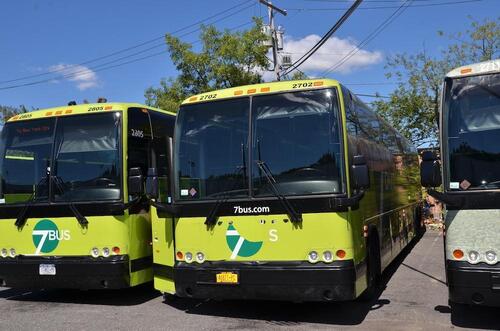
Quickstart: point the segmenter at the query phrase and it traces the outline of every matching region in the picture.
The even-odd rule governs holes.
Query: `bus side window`
[[[175,121],[175,117],[173,116],[154,111],[150,111],[150,115],[152,124],[153,134],[152,157],[153,161],[151,165],[157,168],[159,183],[159,202],[168,202],[170,196],[171,198],[170,185],[170,180],[169,175],[170,171],[169,167],[168,150],[167,146],[168,144],[168,138],[173,136]]]

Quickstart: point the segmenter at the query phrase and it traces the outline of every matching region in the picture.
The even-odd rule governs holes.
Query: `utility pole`
[[[288,15],[287,14],[286,10],[281,9],[272,4],[271,1],[261,0],[257,0],[263,5],[267,6],[268,10],[268,17],[271,36],[272,45],[273,51],[273,57],[274,67],[273,71],[275,72],[276,78],[279,82],[280,78],[280,71],[281,71],[279,58],[278,53],[278,35],[274,23],[274,11],[278,12],[284,16]]]

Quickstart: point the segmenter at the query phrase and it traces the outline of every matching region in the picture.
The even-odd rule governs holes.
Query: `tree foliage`
[[[424,50],[415,54],[398,54],[387,59],[386,70],[387,79],[397,79],[398,87],[392,92],[388,101],[375,101],[376,110],[410,140],[417,145],[437,143],[440,92],[442,81],[447,72],[458,66],[493,59],[500,55],[500,17],[496,19],[488,19],[481,22],[471,19],[470,27],[463,32],[447,35],[441,31],[437,33],[441,36],[450,38],[452,42],[440,55],[435,57],[431,56]]]
[[[195,51],[192,44],[184,42],[177,38],[170,35],[166,35],[166,43],[171,59],[179,73],[176,78],[163,79],[158,87],[151,87],[146,90],[145,95],[147,104],[168,110],[176,110],[181,101],[190,95],[236,86],[261,82],[262,78],[260,72],[268,67],[268,60],[266,56],[268,48],[261,43],[267,38],[261,31],[262,21],[255,18],[253,27],[245,31],[232,32],[228,30],[220,31],[213,26],[202,26],[200,38],[202,45],[200,51]]]
[[[22,105],[18,107],[6,106],[4,106],[0,105],[0,127],[4,125],[10,118],[18,114],[25,113],[29,111],[26,107]]]

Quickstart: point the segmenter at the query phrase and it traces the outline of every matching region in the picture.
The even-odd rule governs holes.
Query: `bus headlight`
[[[332,252],[327,250],[323,252],[323,261],[326,262],[332,262],[333,260],[333,254]]]
[[[308,256],[308,260],[310,263],[314,263],[318,262],[318,257],[319,259],[318,253],[316,251],[312,251],[310,252],[309,252]]]
[[[13,248],[11,248],[9,252],[10,253],[10,257],[14,258],[16,255],[16,250]]]
[[[102,253],[103,257],[108,257],[110,254],[110,249],[108,247],[104,247],[102,250]]]
[[[497,261],[497,256],[495,252],[490,250],[485,253],[485,259],[488,264],[495,264]]]
[[[99,252],[100,253],[98,248],[95,247],[91,249],[91,253],[92,257],[97,258],[99,256]]]
[[[472,264],[475,264],[479,262],[480,258],[480,254],[476,251],[473,250],[468,252],[468,262]]]
[[[205,257],[203,253],[202,252],[198,252],[197,254],[196,252],[196,259],[198,263],[203,263],[205,261]]]
[[[186,252],[185,255],[185,260],[187,263],[191,263],[193,261],[193,257],[192,253],[188,252]]]

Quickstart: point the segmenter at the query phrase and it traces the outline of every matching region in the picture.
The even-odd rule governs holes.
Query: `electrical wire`
[[[439,3],[421,4],[415,4],[408,7],[414,8],[417,7],[432,7],[437,6],[454,5],[470,3],[479,2],[484,0],[464,0],[460,1],[455,1]],[[345,8],[289,8],[288,11],[297,11],[301,12],[310,11],[342,11],[347,9]],[[377,6],[373,7],[360,7],[359,10],[370,10],[387,9],[391,9],[398,8],[398,6]]]
[[[406,10],[408,5],[412,3],[413,0],[404,0],[404,2],[388,17],[362,41],[356,45],[356,46],[349,54],[345,56],[337,63],[321,73],[321,76],[324,76],[335,70],[339,67],[345,63],[357,53],[366,45],[385,29],[389,25]]]
[[[290,67],[285,70],[283,75],[289,75],[292,71],[296,69],[306,61],[334,34],[343,24],[355,10],[356,10],[363,0],[356,0],[350,7],[342,16],[323,37],[307,52],[303,56],[293,63]]]
[[[134,49],[140,48],[144,46],[165,38],[165,35],[160,36],[120,50],[102,56],[87,60],[78,64],[70,65],[64,68],[51,70],[42,73],[20,77],[18,78],[0,81],[0,84],[12,83],[13,82],[30,79],[66,71],[72,67],[78,68],[77,67],[92,63],[108,58],[112,57],[121,53],[124,53]],[[174,35],[193,27],[201,24],[214,18],[232,11],[233,10],[249,3],[253,3],[232,13],[222,18],[224,19],[233,16],[255,5],[254,0],[246,0],[239,4],[226,9],[215,14],[171,32],[170,34]],[[157,45],[142,51],[140,53],[161,46]],[[217,20],[208,24],[215,24],[222,19]],[[199,28],[191,32],[191,33],[199,31]],[[134,53],[131,57],[138,53]],[[7,88],[15,88],[7,86]],[[160,44],[164,46],[164,43]],[[22,83],[20,86],[24,86]],[[1,90],[6,88],[0,88]]]

